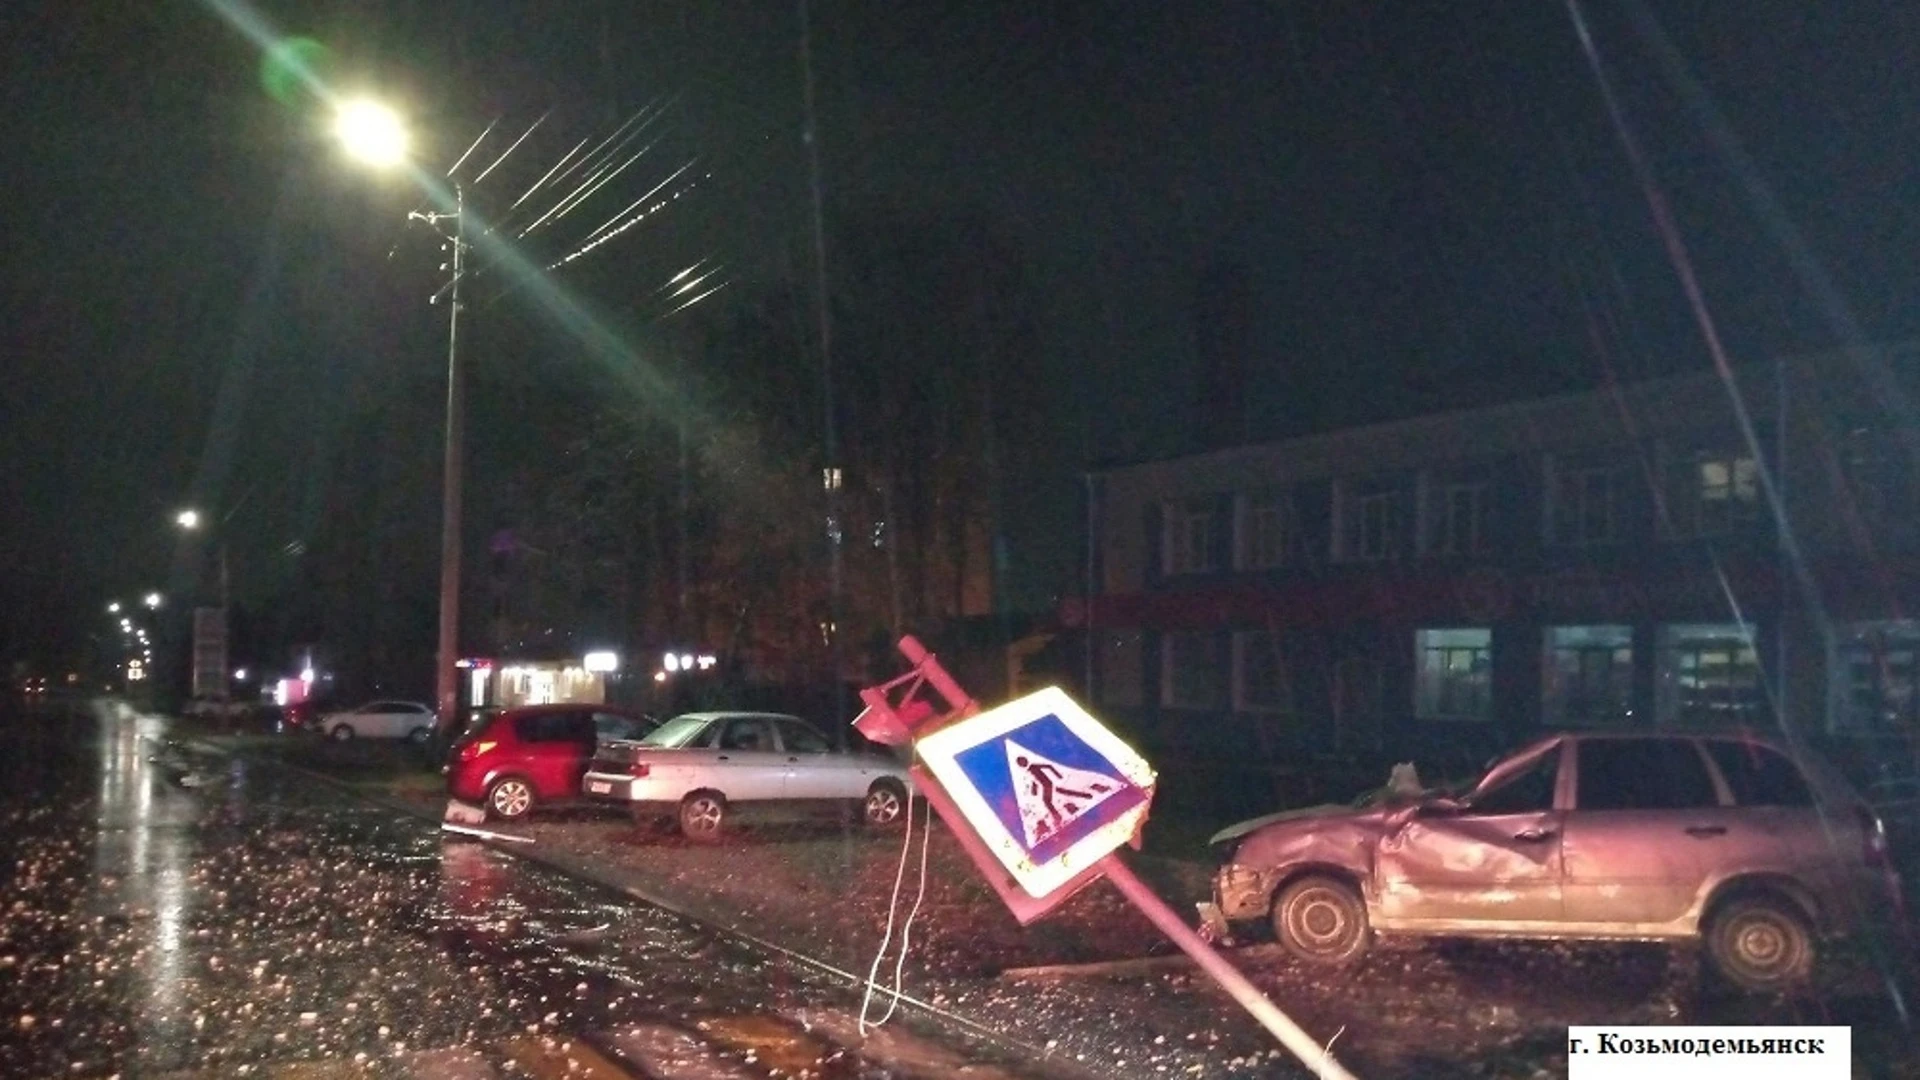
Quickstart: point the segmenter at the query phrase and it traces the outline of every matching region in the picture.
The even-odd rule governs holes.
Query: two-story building
[[[1330,755],[1478,759],[1543,728],[1787,722],[1818,736],[1911,736],[1920,722],[1920,515],[1913,512],[1920,420],[1911,409],[1920,351],[1901,347],[1743,367],[1729,384],[1713,372],[1345,430],[1103,470],[1089,479],[1093,598],[1080,612],[1091,632],[1092,695],[1100,707],[1169,760],[1274,762]]]

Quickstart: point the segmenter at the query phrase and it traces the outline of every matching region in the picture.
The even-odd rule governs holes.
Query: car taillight
[[[628,771],[631,776],[635,778],[647,778],[650,774],[650,768],[649,763],[642,761],[635,761],[629,764]]]
[[[1889,853],[1888,840],[1883,823],[1868,807],[1855,807],[1863,835],[1865,860],[1869,866],[1884,867],[1889,866]]]
[[[498,743],[494,741],[482,741],[467,744],[460,749],[457,759],[463,762],[471,761],[497,747]]]

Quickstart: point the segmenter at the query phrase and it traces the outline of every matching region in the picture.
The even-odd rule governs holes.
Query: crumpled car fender
[[[1304,872],[1319,869],[1340,873],[1367,887],[1372,873],[1375,849],[1389,826],[1387,812],[1372,811],[1339,818],[1319,818],[1277,823],[1249,833],[1228,865],[1222,867],[1215,880],[1216,901],[1227,919],[1265,918],[1276,890]]]

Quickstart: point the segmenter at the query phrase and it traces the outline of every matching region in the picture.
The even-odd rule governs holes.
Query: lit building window
[[[1730,622],[1726,624],[1678,624],[1661,627],[1659,720],[1663,723],[1690,726],[1751,723],[1760,720],[1764,707],[1764,693],[1752,626]]]
[[[1421,719],[1483,720],[1491,716],[1491,631],[1487,628],[1418,629],[1415,635],[1417,667],[1415,714]]]
[[[1684,517],[1678,524],[1698,536],[1720,535],[1757,520],[1760,514],[1760,492],[1757,461],[1752,455],[1715,455],[1697,458],[1691,464],[1682,483],[1680,511]]]
[[[840,467],[828,467],[823,469],[823,489],[829,491],[841,490],[843,482],[843,473]]]
[[[1552,626],[1544,633],[1543,722],[1550,727],[1625,723],[1633,717],[1633,644],[1631,627],[1622,625]]]
[[[1833,692],[1832,726],[1836,731],[1858,733],[1912,733],[1920,729],[1920,621],[1902,620],[1845,624],[1839,628],[1830,669]]]

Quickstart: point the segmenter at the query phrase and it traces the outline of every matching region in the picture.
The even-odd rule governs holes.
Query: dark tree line
[[[719,652],[744,676],[793,681],[826,677],[832,634],[855,670],[872,642],[957,616],[988,614],[995,602],[993,539],[1007,465],[1021,456],[1018,434],[1031,428],[1034,395],[1023,387],[1037,369],[1032,293],[1017,240],[980,215],[874,215],[840,231],[832,246],[833,402],[839,437],[838,520],[827,521],[826,406],[813,288],[803,258],[765,257],[705,303],[659,319],[610,272],[591,282],[620,345],[589,347],[551,324],[498,308],[478,313],[470,399],[463,647],[493,655],[609,644],[632,653],[693,646]],[[366,685],[425,681],[432,648],[439,506],[438,403],[423,383],[411,404],[362,400],[349,418],[319,524],[281,623],[290,639],[320,642]],[[836,625],[826,570],[836,535],[845,579]]]

